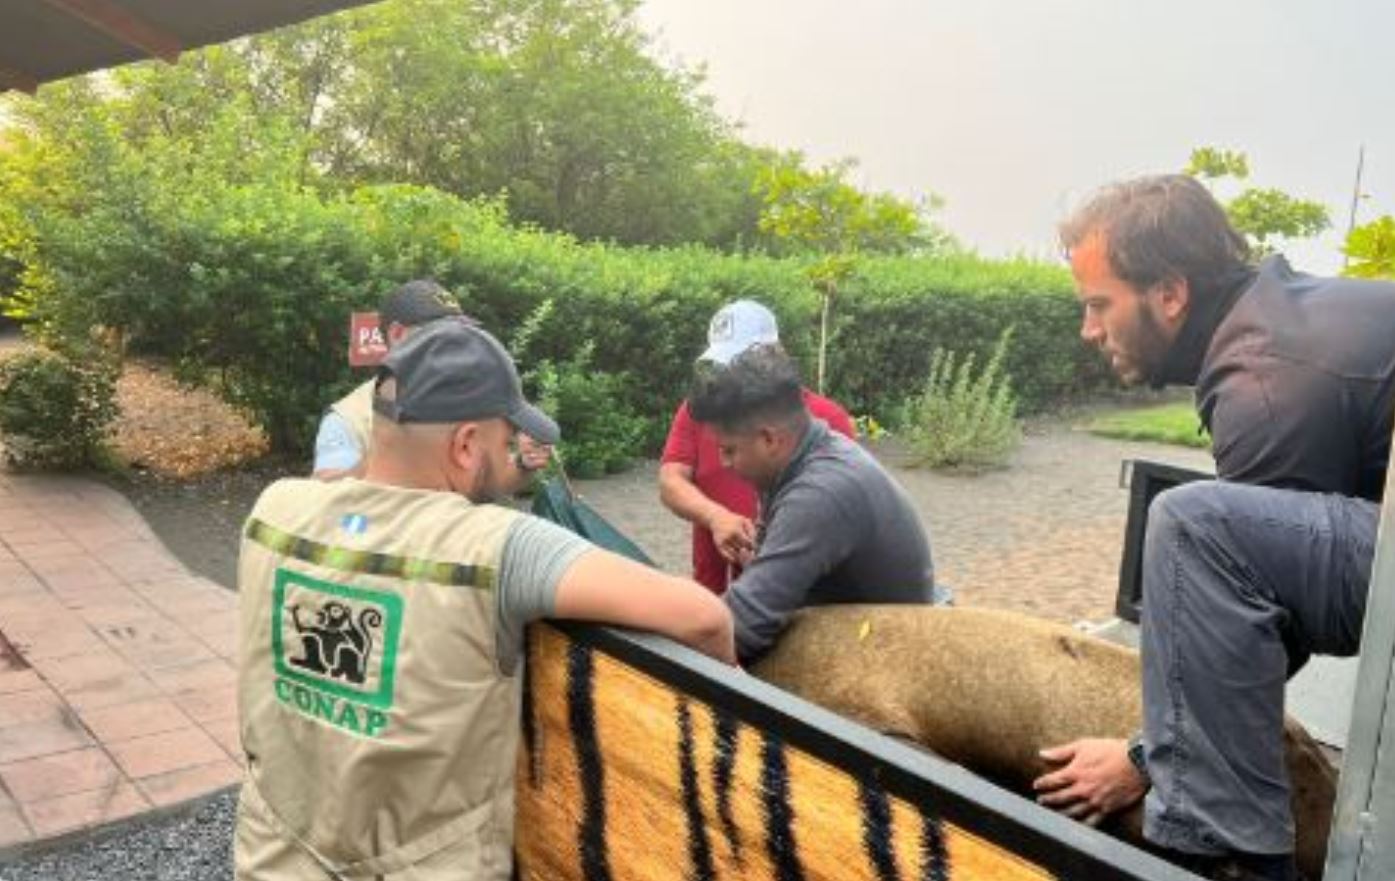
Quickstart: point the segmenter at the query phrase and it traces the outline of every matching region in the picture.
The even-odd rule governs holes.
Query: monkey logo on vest
[[[372,606],[360,609],[356,618],[349,605],[337,600],[325,602],[313,615],[313,623],[302,623],[298,604],[289,607],[296,633],[301,642],[302,657],[287,658],[289,664],[318,675],[345,680],[357,685],[364,683],[375,640],[375,631],[381,631],[384,619],[380,610]]]
[[[317,579],[283,566],[276,571],[270,633],[274,697],[284,709],[354,736],[378,738],[391,732],[399,649],[405,616],[404,598],[393,591]]]

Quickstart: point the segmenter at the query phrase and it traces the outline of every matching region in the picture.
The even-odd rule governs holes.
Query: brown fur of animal
[[[1016,792],[1031,794],[1031,781],[1048,769],[1038,750],[1084,737],[1127,737],[1141,725],[1140,665],[1137,652],[1054,623],[1004,611],[918,606],[843,606],[816,607],[799,613],[773,650],[751,669],[759,677],[882,732],[909,739]],[[1312,738],[1291,718],[1285,731],[1300,870],[1310,877],[1321,877],[1335,794],[1336,773]],[[1141,845],[1141,804],[1120,816],[1114,825],[1121,836]]]

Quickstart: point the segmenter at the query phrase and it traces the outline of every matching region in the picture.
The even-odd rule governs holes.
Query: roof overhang
[[[0,90],[13,89],[32,92],[43,83],[152,57],[172,62],[184,51],[291,24],[375,0],[3,0],[0,4]]]

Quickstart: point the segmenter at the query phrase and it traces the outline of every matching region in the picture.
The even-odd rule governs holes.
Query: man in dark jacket
[[[1140,178],[1106,187],[1063,224],[1061,233],[1084,309],[1082,337],[1102,350],[1125,383],[1194,385],[1201,422],[1210,431],[1219,480],[1188,484],[1160,495],[1152,505],[1144,548],[1142,628],[1144,729],[1133,741],[1082,740],[1045,753],[1062,766],[1036,781],[1041,801],[1091,822],[1145,797],[1145,836],[1199,872],[1225,878],[1294,879],[1292,820],[1282,741],[1284,685],[1311,653],[1350,655],[1358,650],[1395,407],[1395,284],[1314,277],[1296,273],[1280,255],[1250,266],[1248,246],[1204,187],[1185,175]]]

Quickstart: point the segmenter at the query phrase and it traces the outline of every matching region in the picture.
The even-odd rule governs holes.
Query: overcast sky
[[[1252,183],[1319,200],[1328,207],[1337,229],[1312,244],[1286,248],[1300,268],[1321,272],[1339,269],[1359,146],[1365,143],[1366,165],[1358,223],[1395,210],[1395,1],[1377,0],[923,0],[646,0],[639,14],[663,57],[706,67],[708,86],[724,115],[742,123],[748,141],[801,150],[817,162],[849,155],[860,159],[859,184],[911,196],[934,192],[948,200],[940,220],[965,243],[988,254],[1054,255],[1053,224],[1073,201],[1099,184],[1127,174],[1181,169],[1192,147],[1215,144],[1249,153]]]

